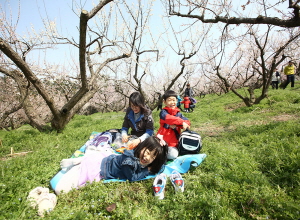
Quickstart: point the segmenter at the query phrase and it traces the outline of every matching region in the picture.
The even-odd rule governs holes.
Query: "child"
[[[83,187],[88,182],[99,181],[102,179],[120,179],[134,181],[142,179],[150,174],[155,174],[160,171],[167,159],[167,154],[168,148],[166,144],[156,136],[151,136],[141,143],[133,150],[125,150],[123,154],[111,154],[103,152],[96,152],[82,157],[65,159],[61,161],[61,169],[69,168],[70,169],[60,180],[56,186],[55,190],[56,194],[63,192],[68,192],[73,188]]]
[[[192,97],[189,97],[189,99],[191,102],[190,106],[188,107],[190,107],[190,111],[193,112],[195,107],[196,100]]]
[[[190,121],[180,113],[180,110],[176,107],[177,101],[177,95],[174,91],[170,90],[165,92],[163,96],[163,102],[165,106],[160,113],[160,127],[157,133],[157,135],[163,135],[163,139],[165,140],[169,147],[168,150],[168,155],[167,157],[169,160],[177,158],[179,153],[177,148],[178,144],[178,139],[182,129],[186,130],[184,129],[190,128]]]
[[[138,92],[133,92],[129,98],[129,106],[126,112],[121,130],[122,140],[124,143],[128,142],[127,145],[130,149],[134,149],[138,144],[142,142],[147,138],[154,134],[154,123],[151,110],[145,106],[145,102],[143,96]],[[129,142],[129,137],[128,132],[130,127],[131,129],[131,135],[135,135],[137,138]]]
[[[278,85],[280,80],[280,74],[277,70],[277,68],[276,68],[272,75],[272,81],[271,86],[272,84],[272,89],[276,88],[276,90],[278,89]]]
[[[177,97],[177,106],[182,112],[181,106],[181,102],[182,100],[179,94]]]
[[[183,101],[180,102],[184,104],[184,110],[185,112],[189,112],[190,110],[190,106],[192,103],[189,97],[187,96],[185,96]]]

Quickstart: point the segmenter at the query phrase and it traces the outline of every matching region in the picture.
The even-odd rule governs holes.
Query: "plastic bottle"
[[[116,137],[115,140],[114,140],[112,145],[113,149],[117,149],[122,147],[123,145],[122,141],[122,137],[120,133],[116,133]]]

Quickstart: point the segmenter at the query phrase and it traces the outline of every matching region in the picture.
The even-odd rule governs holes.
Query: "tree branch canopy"
[[[215,14],[214,18],[208,18],[210,19],[205,18],[204,13],[205,15],[205,11],[211,11],[210,9],[201,6],[200,3],[197,4],[192,1],[190,4],[194,6],[190,8],[187,13],[180,13],[179,8],[177,12],[175,9],[174,3],[170,0],[169,1],[169,15],[174,15],[179,17],[194,18],[199,20],[204,23],[217,23],[219,22],[227,24],[237,24],[235,25],[244,24],[268,24],[276,26],[285,27],[300,27],[299,6],[295,4],[289,4],[288,8],[292,8],[294,9],[292,18],[285,20],[286,19],[281,19],[277,17],[271,17],[259,15],[256,17],[245,17],[225,16],[221,16],[214,13]],[[202,15],[198,15],[193,13],[194,9],[199,9],[203,10],[203,11]],[[180,8],[182,7],[177,6]]]
[[[59,112],[58,111],[53,102],[53,98],[52,100],[46,91],[46,90],[41,82],[32,71],[28,65],[10,46],[5,40],[0,37],[0,50],[15,63],[15,64],[22,72],[25,76],[33,85],[44,99],[47,104],[51,110],[53,114],[57,114]]]

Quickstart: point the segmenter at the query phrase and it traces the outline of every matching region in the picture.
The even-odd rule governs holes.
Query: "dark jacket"
[[[192,88],[186,88],[185,91],[184,96],[193,97],[194,96],[194,92],[193,92]]]
[[[138,158],[134,157],[134,150],[125,150],[123,154],[119,155],[115,154],[113,154],[107,157],[102,160],[101,167],[100,176],[104,178],[105,179],[119,179],[133,181],[139,180],[144,178],[150,174],[147,167],[144,168],[142,167]]]
[[[148,110],[143,114],[135,121],[134,117],[134,113],[132,109],[129,107],[126,112],[126,114],[124,118],[124,121],[122,126],[122,130],[124,130],[128,133],[129,128],[131,128],[131,135],[135,135],[139,137],[146,133],[150,136],[152,136],[154,132],[154,122],[152,117],[152,113],[150,109],[146,109]]]

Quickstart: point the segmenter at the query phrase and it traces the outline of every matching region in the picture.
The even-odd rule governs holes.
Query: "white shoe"
[[[49,212],[53,210],[57,203],[57,198],[55,194],[53,193],[49,193],[49,189],[48,188],[40,187],[36,187],[35,189],[31,190],[27,198],[33,208],[38,208],[38,215],[43,217],[45,212]]]
[[[44,195],[40,198],[40,200],[38,204],[38,215],[42,217],[44,216],[45,212],[48,213],[52,211],[56,205],[57,203],[57,198],[55,194],[53,193],[49,193]]]
[[[171,174],[170,176],[170,180],[172,183],[175,189],[175,192],[181,191],[179,192],[184,192],[184,181],[181,175],[178,171],[174,170]]]
[[[162,173],[157,176],[156,177],[153,183],[153,186],[154,196],[161,200],[162,199],[164,199],[164,194],[167,178],[166,174]]]

